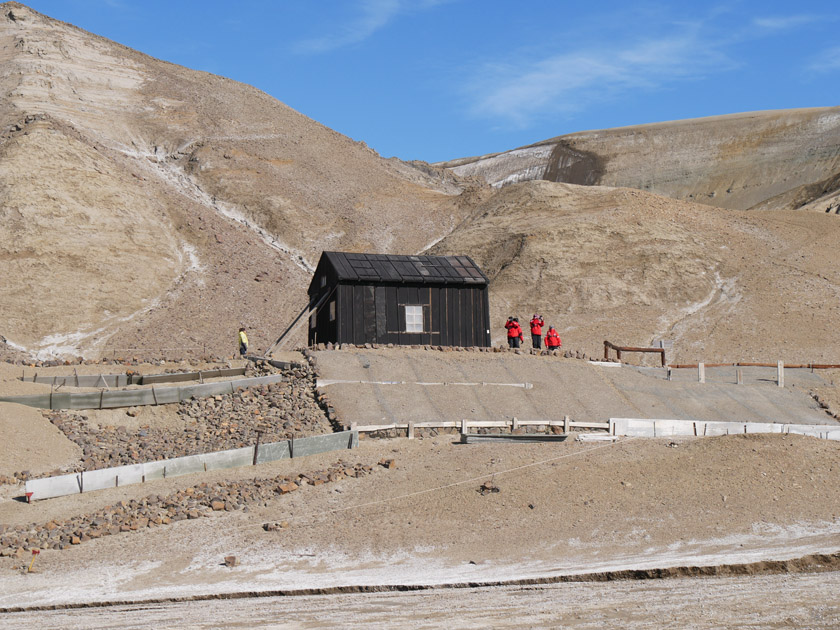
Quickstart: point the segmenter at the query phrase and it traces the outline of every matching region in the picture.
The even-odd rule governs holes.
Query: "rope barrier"
[[[615,446],[617,442],[610,442],[572,453],[568,453],[551,458],[491,473],[487,473],[459,481],[401,495],[354,505],[331,509],[295,518],[297,522],[310,523],[320,518],[342,512],[366,508],[372,506],[381,505],[435,492],[437,492],[487,479],[546,464],[563,459],[588,454],[607,447]],[[253,525],[239,525],[236,529],[251,529]],[[622,441],[625,443],[638,438],[631,437]]]

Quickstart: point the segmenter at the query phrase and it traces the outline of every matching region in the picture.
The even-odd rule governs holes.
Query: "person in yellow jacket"
[[[240,355],[243,356],[247,353],[248,347],[248,338],[244,326],[239,329],[238,337],[239,343]]]

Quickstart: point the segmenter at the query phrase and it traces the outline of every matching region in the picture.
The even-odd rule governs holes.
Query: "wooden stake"
[[[261,431],[257,431],[256,443],[255,443],[253,459],[253,465],[257,464],[260,441],[260,438],[262,433]]]

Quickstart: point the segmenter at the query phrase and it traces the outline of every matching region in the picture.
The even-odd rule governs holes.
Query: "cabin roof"
[[[454,284],[487,285],[489,280],[469,256],[442,256],[371,254],[331,252],[323,252],[319,267],[326,261],[335,271],[339,281],[360,282],[397,282],[435,284]]]

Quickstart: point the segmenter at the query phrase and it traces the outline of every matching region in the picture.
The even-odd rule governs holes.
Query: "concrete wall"
[[[840,441],[840,425],[809,425],[743,422],[715,422],[661,419],[657,420],[626,418],[610,418],[610,434],[633,437],[703,436],[716,436],[734,434],[757,434],[762,433],[795,434]]]
[[[25,483],[25,491],[31,501],[109,488],[201,472],[253,465],[255,446],[236,449],[116,467],[39,479],[30,480]],[[358,431],[345,431],[338,433],[308,437],[258,445],[257,464],[284,459],[304,457],[325,452],[358,448]]]

